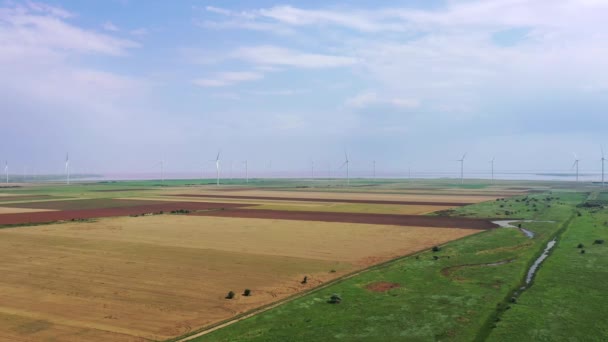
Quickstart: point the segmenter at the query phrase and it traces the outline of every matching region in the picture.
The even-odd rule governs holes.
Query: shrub
[[[331,304],[339,304],[342,300],[341,296],[338,294],[332,294],[328,302]]]
[[[598,239],[594,241],[594,244],[604,244],[605,241],[602,239]]]
[[[229,291],[226,297],[224,298],[229,299],[233,299],[235,297],[235,293],[233,291]]]
[[[251,294],[251,290],[249,289],[245,289],[243,295],[246,296],[250,296]]]
[[[577,246],[577,248],[582,249],[580,248],[584,248],[584,245],[581,243],[580,242]]]
[[[307,282],[307,276],[305,276],[301,282],[301,284],[306,284]]]
[[[330,270],[330,273],[336,273],[336,271],[337,270],[334,269]]]
[[[434,252],[438,252],[440,251],[440,247],[436,246],[434,246],[433,248],[432,246],[432,251]]]
[[[585,250],[583,248],[580,252],[581,254],[585,254]]]
[[[439,258],[439,257],[435,255],[434,257],[433,255],[433,260],[438,260]]]
[[[511,303],[515,304],[517,302],[517,298],[515,297],[511,297],[509,301]]]

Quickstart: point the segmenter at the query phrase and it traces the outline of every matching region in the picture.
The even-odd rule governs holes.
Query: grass
[[[527,341],[535,340],[542,341],[556,340],[583,341],[604,341],[608,333],[608,298],[606,294],[606,284],[608,284],[608,244],[592,244],[597,239],[608,240],[608,212],[604,210],[580,210],[583,216],[576,216],[560,237],[557,245],[536,276],[533,286],[523,293],[516,304],[504,316],[489,336],[489,341],[510,341],[514,340]],[[584,243],[585,254],[580,254],[580,249],[576,248],[579,243]]]
[[[529,223],[525,227],[537,233],[536,239],[529,239],[515,229],[496,229],[446,244],[439,252],[426,252],[394,261],[387,266],[364,273],[209,334],[200,337],[194,341],[308,341],[313,340],[336,341],[379,341],[396,340],[423,341],[440,340],[473,341],[489,326],[488,319],[497,314],[497,307],[502,306],[512,291],[520,286],[529,265],[546,243],[560,228],[559,222],[566,222],[584,195],[573,193],[559,193],[559,198],[543,203],[546,194],[527,196],[535,200],[522,201],[522,197],[501,201],[489,202],[456,209],[455,214],[466,216],[493,216],[502,209],[499,205],[505,205],[518,216],[557,221],[557,223]],[[379,281],[397,283],[402,286],[383,293],[368,291],[365,286]],[[343,300],[341,304],[331,305],[326,303],[333,293],[340,294]],[[506,260],[514,261],[496,266],[481,265]],[[535,203],[538,211],[530,210]]]

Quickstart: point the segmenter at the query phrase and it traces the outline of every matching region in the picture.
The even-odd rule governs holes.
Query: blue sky
[[[607,145],[608,97],[608,2],[599,0],[389,1],[289,1],[63,1],[33,2],[0,1],[0,105],[3,127],[0,133],[0,159],[7,159],[13,170],[29,169],[41,172],[61,172],[65,152],[69,150],[75,170],[102,172],[149,172],[161,157],[171,172],[196,171],[221,149],[224,161],[250,160],[251,169],[263,169],[270,159],[275,170],[307,170],[310,162],[339,166],[347,149],[355,172],[364,173],[376,159],[380,171],[404,172],[410,167],[416,170],[459,171],[455,160],[468,151],[467,169],[486,170],[490,159],[495,156],[498,170],[570,170],[574,151],[581,157],[581,170],[599,170],[600,144]]]

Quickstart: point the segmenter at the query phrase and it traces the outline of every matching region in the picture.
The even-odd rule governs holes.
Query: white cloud
[[[119,31],[119,28],[111,22],[107,21],[109,22],[105,22],[102,27],[103,27],[103,29],[107,31],[111,31],[114,32]]]
[[[223,87],[233,85],[239,83],[250,81],[258,80],[263,78],[265,76],[261,73],[253,72],[223,72],[215,74],[212,78],[201,78],[193,80],[193,84],[203,87]]]
[[[148,34],[148,30],[144,28],[136,28],[138,29],[134,29],[128,32],[131,33],[129,34],[136,36],[143,36],[147,34]]]
[[[350,107],[357,108],[364,108],[381,105],[382,106],[389,106],[404,109],[411,109],[416,108],[420,106],[420,102],[415,99],[406,98],[390,97],[380,97],[377,93],[372,91],[363,92],[353,97],[346,100],[346,105]]]
[[[243,47],[238,49],[231,54],[233,58],[247,61],[254,64],[265,66],[286,66],[304,68],[328,68],[350,66],[358,62],[355,58],[350,57],[300,52],[275,46],[267,45],[261,45],[263,46]]]
[[[0,8],[0,60],[17,60],[27,57],[61,55],[68,53],[95,53],[118,56],[127,54],[127,50],[139,46],[137,43],[124,39],[79,28],[65,21],[71,16],[62,11],[48,6],[36,5],[36,10],[21,7],[13,8]]]

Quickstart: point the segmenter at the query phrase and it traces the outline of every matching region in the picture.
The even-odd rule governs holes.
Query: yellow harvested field
[[[22,208],[0,207],[0,214],[22,213],[35,212],[55,211],[54,210],[44,209]]]
[[[435,194],[405,194],[367,193],[351,193],[329,192],[297,191],[280,191],[258,190],[245,190],[225,191],[217,190],[213,191],[200,189],[182,189],[178,190],[169,190],[164,192],[164,194],[206,194],[210,195],[247,196],[289,197],[294,198],[317,199],[334,199],[338,201],[341,199],[347,200],[398,201],[446,202],[475,203],[491,200],[494,200],[501,196],[478,194]]]
[[[404,227],[356,224],[168,215],[133,218],[129,217],[105,219],[88,223],[81,222],[0,230],[0,267],[4,276],[0,279],[0,340],[21,341],[55,340],[68,341],[134,341],[146,339],[168,339],[314,286],[356,269],[472,234],[478,231],[461,229]],[[227,301],[224,297],[230,289],[237,293],[236,299]],[[247,298],[239,294],[246,288],[251,288],[253,296]],[[309,283],[303,286],[300,281],[305,274],[309,276]]]

